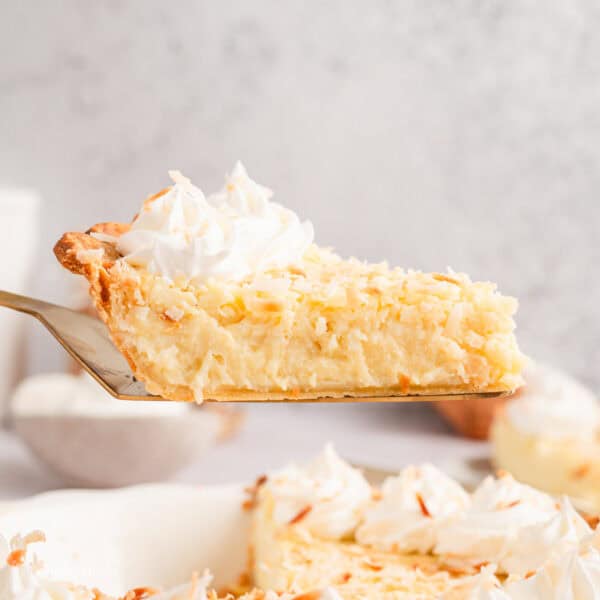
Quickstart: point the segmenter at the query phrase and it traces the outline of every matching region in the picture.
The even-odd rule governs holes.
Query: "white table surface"
[[[248,405],[245,409],[245,422],[235,437],[216,446],[177,475],[172,481],[196,484],[221,483],[253,479],[258,475],[293,460],[301,460],[317,453],[327,441],[333,441],[340,454],[355,462],[387,469],[397,469],[406,464],[428,461],[443,467],[487,456],[488,448],[486,443],[465,440],[453,435],[430,406],[413,404],[392,405],[388,404],[276,405]],[[0,500],[19,498],[62,487],[61,481],[38,462],[11,431],[0,431]]]

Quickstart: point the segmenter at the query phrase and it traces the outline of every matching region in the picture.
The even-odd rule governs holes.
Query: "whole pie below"
[[[309,466],[292,466],[259,481],[253,493],[254,523],[251,548],[254,582],[262,588],[296,592],[330,586],[345,600],[373,599],[390,600],[430,599],[515,600],[588,600],[600,595],[600,532],[595,519],[586,520],[575,511],[567,498],[558,500],[517,482],[507,472],[485,479],[472,494],[431,465],[411,466],[385,481],[380,489],[371,487],[357,470],[339,458],[329,445]]]
[[[486,478],[472,494],[431,465],[411,466],[385,481],[380,489],[370,486],[358,470],[345,463],[330,445],[308,465],[294,465],[259,479],[248,491],[250,496],[243,508],[252,511],[253,522],[249,551],[249,571],[235,594],[211,590],[212,579],[208,571],[177,588],[169,590],[143,588],[131,591],[119,600],[217,600],[238,598],[253,600],[595,600],[600,593],[600,530],[577,513],[566,498],[558,500],[520,483],[507,474]],[[99,592],[45,579],[28,545],[44,538],[39,532],[4,545],[0,536],[0,594],[1,600],[113,600]]]
[[[149,392],[174,400],[251,398],[262,399],[433,394],[515,390],[521,383],[523,359],[514,337],[516,300],[499,294],[493,283],[473,282],[466,275],[455,273],[427,273],[343,259],[327,249],[314,245],[312,225],[300,221],[295,213],[270,200],[271,192],[251,180],[239,162],[220,193],[207,197],[178,172],[171,173],[174,185],[147,199],[132,224],[107,223],[94,226],[86,233],[65,233],[54,249],[64,267],[89,279],[91,296],[113,339]]]

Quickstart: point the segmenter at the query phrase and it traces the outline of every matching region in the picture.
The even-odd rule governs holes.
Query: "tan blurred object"
[[[515,397],[518,392],[510,396],[495,398],[488,398],[445,401],[439,401],[434,403],[436,409],[457,433],[465,437],[482,440],[488,439],[490,430],[496,411],[503,407],[508,400]]]
[[[217,415],[221,421],[221,425],[217,440],[220,442],[228,440],[234,437],[243,425],[245,418],[245,414],[240,407],[223,404],[207,404],[202,407],[203,410],[209,411]]]

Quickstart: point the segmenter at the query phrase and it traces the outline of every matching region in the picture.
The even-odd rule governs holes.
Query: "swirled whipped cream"
[[[417,552],[426,553],[432,550],[436,544],[439,530],[446,525],[451,518],[467,509],[470,504],[470,497],[460,485],[430,464],[406,467],[397,477],[389,477],[382,486],[382,499],[366,512],[363,524],[357,529],[356,538],[360,543],[373,546],[383,550],[396,550],[404,552]]]
[[[292,465],[270,477],[265,487],[274,500],[274,520],[281,524],[298,524],[303,530],[321,538],[337,540],[351,535],[359,524],[364,510],[371,497],[371,488],[359,470],[352,467],[338,456],[332,445],[328,444],[319,456],[306,466]]]
[[[94,597],[91,592],[73,585],[48,579],[43,575],[43,565],[35,556],[28,551],[28,547],[31,543],[44,541],[44,534],[36,531],[24,536],[18,535],[14,536],[10,543],[0,534],[0,599],[5,600],[93,600]]]
[[[598,548],[598,534],[584,535],[579,543],[563,551],[555,551],[538,569],[529,571],[524,575],[510,575],[502,585],[495,574],[496,565],[491,564],[482,568],[478,574],[458,581],[449,591],[442,596],[442,600],[598,600],[600,596],[600,552]]]
[[[480,572],[475,575],[459,580],[451,584],[450,589],[442,595],[441,600],[511,600],[498,579],[495,574],[495,565],[490,565],[482,568]]]
[[[597,544],[597,535],[584,538],[578,547],[561,554],[556,554],[545,564],[539,569],[523,578],[510,577],[505,584],[506,596],[511,600],[598,600],[600,596],[600,554]]]
[[[600,403],[593,393],[574,379],[559,371],[545,366],[537,365],[527,371],[525,376],[527,384],[517,397],[508,403],[505,414],[514,427],[524,433],[555,438],[567,438],[590,439],[600,433]]]
[[[589,526],[577,513],[566,498],[557,503],[551,497],[528,486],[518,483],[509,474],[498,478],[488,477],[473,494],[471,506],[457,519],[447,525],[438,532],[438,542],[435,548],[435,553],[442,555],[451,563],[472,564],[487,562],[496,564],[500,572],[522,575],[537,568],[553,555],[578,545],[582,538],[591,533]]]
[[[175,184],[163,194],[147,201],[128,232],[117,238],[110,238],[128,263],[172,279],[180,277],[193,281],[203,281],[210,278],[240,280],[251,274],[274,268],[283,268],[299,261],[313,240],[314,234],[312,224],[307,221],[302,222],[294,212],[271,200],[272,192],[249,178],[242,164],[238,162],[226,180],[224,188],[218,193],[205,197],[201,190],[178,172],[169,172]],[[103,240],[107,235],[98,235]]]

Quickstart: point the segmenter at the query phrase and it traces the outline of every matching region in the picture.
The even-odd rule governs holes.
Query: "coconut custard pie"
[[[292,593],[332,586],[343,600],[423,600],[427,599],[464,600],[593,600],[600,597],[600,535],[572,507],[567,498],[558,501],[503,474],[485,479],[472,494],[431,465],[412,466],[387,479],[380,490],[372,488],[358,471],[339,458],[329,446],[308,466],[292,466],[261,480],[253,495],[254,523],[251,548],[254,580],[260,587]]]
[[[558,501],[503,474],[485,479],[473,493],[467,493],[461,486],[431,465],[410,466],[386,480],[380,490],[370,486],[358,470],[344,462],[330,445],[308,465],[293,465],[259,479],[244,508],[251,511],[252,532],[240,531],[238,543],[249,547],[250,571],[233,593],[216,592],[209,570],[174,588],[139,587],[122,596],[118,600],[357,600],[597,600],[600,595],[600,532],[578,515],[566,498]],[[56,580],[51,576],[53,565],[39,562],[30,546],[45,541],[41,531],[14,537],[9,544],[0,534],[0,599],[7,600],[117,600],[94,590]],[[182,539],[175,539],[162,551],[176,554]],[[191,539],[184,542],[201,545],[207,540]]]
[[[522,356],[515,341],[513,316],[517,305],[515,299],[498,294],[493,283],[472,282],[466,275],[455,273],[425,273],[341,258],[329,250],[313,244],[313,225],[300,220],[295,213],[272,201],[270,191],[251,180],[239,162],[220,192],[207,197],[178,172],[171,173],[174,184],[146,200],[132,224],[110,223],[93,226],[87,233],[66,233],[54,249],[63,266],[88,278],[92,298],[114,341],[149,392],[174,400],[229,399],[239,397],[266,399],[450,393],[461,391],[510,391],[521,385]]]

